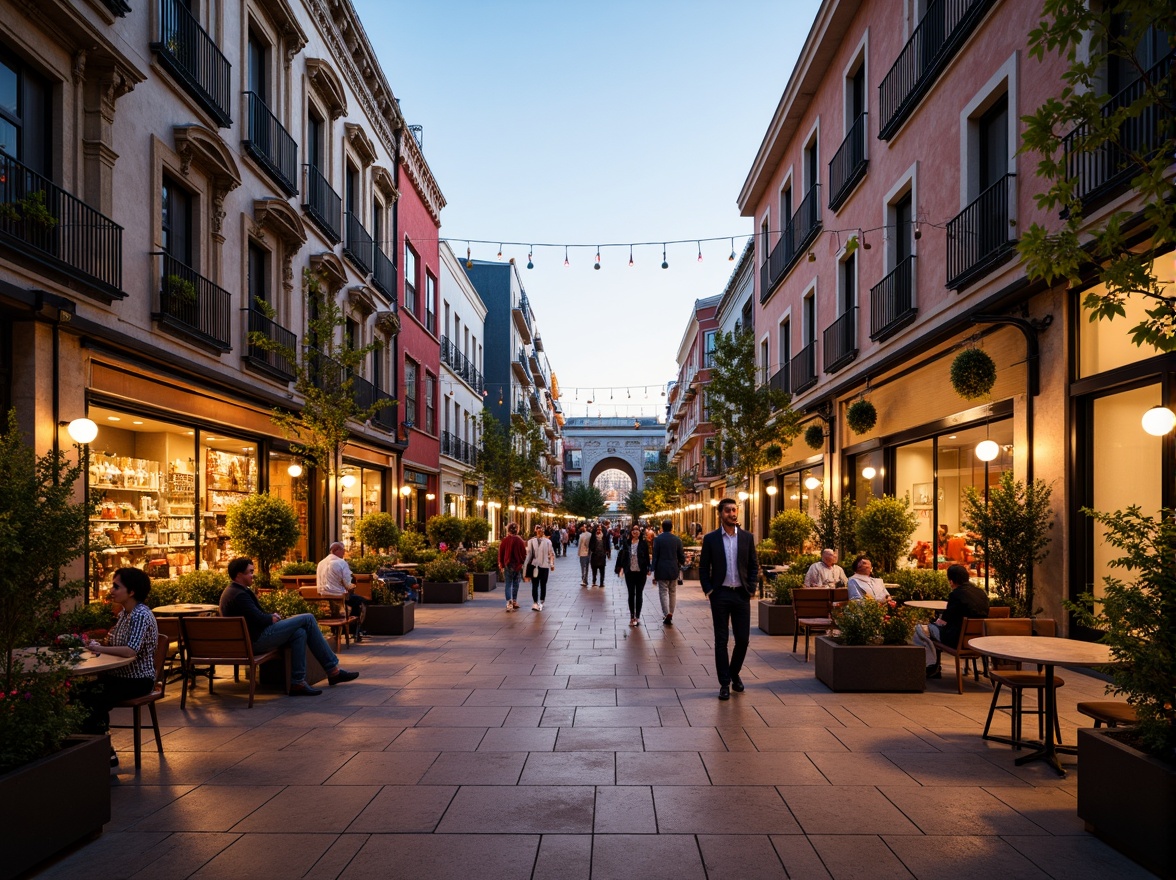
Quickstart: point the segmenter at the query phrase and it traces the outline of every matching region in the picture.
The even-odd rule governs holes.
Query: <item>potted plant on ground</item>
[[[456,558],[454,553],[448,551],[439,554],[431,561],[422,565],[421,570],[424,581],[421,592],[421,602],[428,604],[459,604],[465,602],[468,594],[467,568]]]
[[[797,572],[789,572],[779,573],[767,588],[770,592],[771,599],[761,599],[758,604],[758,625],[760,630],[769,635],[792,635],[795,631],[795,615],[792,603],[792,590],[803,585],[803,575]]]
[[[72,690],[67,652],[48,652],[36,661],[36,669],[27,668],[17,650],[34,644],[37,634],[52,632],[64,600],[84,594],[85,584],[62,576],[63,568],[82,557],[92,505],[74,497],[82,469],[59,452],[38,456],[23,440],[14,412],[9,413],[0,441],[0,692],[0,826],[4,829],[3,870],[14,877],[84,837],[99,832],[110,817],[109,740],[108,736],[79,736],[81,714],[70,702]]]
[[[373,635],[403,635],[413,630],[415,625],[414,611],[416,603],[406,599],[405,593],[377,579],[372,584],[372,602],[368,606],[364,625],[367,632]]]
[[[463,520],[464,530],[464,542],[467,547],[473,547],[484,543],[488,540],[491,529],[489,521],[481,517],[468,517]]]
[[[893,572],[897,567],[897,560],[904,556],[919,522],[910,508],[908,500],[887,496],[871,499],[857,517],[856,526],[856,537],[859,550],[871,558],[878,572]]]
[[[473,588],[475,592],[490,592],[495,588],[497,580],[498,550],[498,542],[493,542],[480,552],[473,554],[470,558],[470,567],[472,572]]]
[[[429,518],[426,522],[426,535],[431,546],[438,547],[443,544],[452,549],[456,549],[466,537],[466,526],[465,521],[457,517],[444,514],[440,514]]]
[[[1102,629],[1117,665],[1111,668],[1109,692],[1126,698],[1139,719],[1134,727],[1096,730],[1085,728],[1078,729],[1078,814],[1089,830],[1163,878],[1176,876],[1176,848],[1171,830],[1176,826],[1176,559],[1176,511],[1164,510],[1155,518],[1143,515],[1138,506],[1123,511],[1106,513],[1084,510],[1101,528],[1103,540],[1125,554],[1108,564],[1127,573],[1126,578],[1105,577],[1102,595],[1083,594],[1080,605],[1069,606],[1081,623]]]
[[[880,602],[868,597],[846,603],[833,614],[834,623],[841,633],[837,636],[819,636],[816,640],[815,670],[817,679],[836,692],[924,692],[926,676],[924,648],[910,643],[914,625],[912,616],[894,601]]]
[[[226,527],[232,546],[239,554],[254,559],[256,566],[256,586],[263,590],[271,587],[271,573],[273,568],[297,544],[300,532],[297,513],[289,502],[275,496],[263,493],[246,497],[227,509]]]

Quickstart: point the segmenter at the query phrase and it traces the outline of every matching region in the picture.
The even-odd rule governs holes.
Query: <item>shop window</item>
[[[200,433],[200,455],[198,460],[201,464],[199,504],[200,532],[199,566],[204,569],[225,570],[230,559],[237,555],[230,543],[226,525],[228,511],[244,498],[258,491],[257,447],[255,443],[209,431]]]
[[[1147,319],[1146,311],[1148,304],[1142,297],[1127,297],[1122,302],[1126,315],[1111,321],[1105,320],[1089,321],[1090,314],[1083,310],[1079,318],[1080,324],[1078,335],[1079,357],[1079,378],[1087,378],[1109,370],[1146,360],[1164,353],[1150,344],[1135,345],[1126,330]],[[1176,287],[1170,284],[1163,291],[1164,295],[1169,296],[1176,292]],[[1099,294],[1105,293],[1105,287],[1101,285],[1088,292]],[[1079,297],[1084,298],[1087,293],[1081,293]]]
[[[299,525],[299,536],[295,547],[287,553],[285,562],[305,561],[309,560],[308,537],[309,533],[308,510],[309,485],[307,472],[300,459],[286,453],[270,452],[267,479],[267,493],[288,502],[295,510]]]
[[[883,496],[885,472],[883,451],[879,449],[854,456],[849,460],[849,483],[851,496],[858,507],[863,508],[874,498]]]
[[[790,471],[783,476],[782,490],[778,493],[776,502],[779,509],[802,509],[815,519],[819,513],[819,505],[823,495],[823,485],[824,469],[822,464],[813,467]]]
[[[0,151],[16,159],[37,174],[51,179],[51,92],[49,83],[0,47]]]
[[[372,548],[366,548],[359,544],[355,531],[358,520],[367,514],[383,510],[383,469],[344,465],[339,482],[341,505],[340,541],[344,544],[346,552],[349,556],[372,552]]]
[[[100,589],[109,587],[114,571],[123,566],[142,568],[154,578],[170,578],[195,570],[198,563],[196,544],[199,526],[195,507],[196,469],[194,431],[178,425],[99,406],[91,406],[87,415],[99,425],[99,434],[90,447],[88,489],[99,498],[97,510],[90,524],[89,542],[92,583]]]

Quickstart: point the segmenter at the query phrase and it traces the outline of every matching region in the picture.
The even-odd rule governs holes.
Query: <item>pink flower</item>
[[[442,541],[439,545],[439,549],[442,553],[443,552],[447,551],[448,548],[446,543]]]

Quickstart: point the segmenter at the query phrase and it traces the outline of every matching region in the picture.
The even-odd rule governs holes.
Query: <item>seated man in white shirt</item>
[[[873,575],[872,562],[867,556],[861,555],[854,560],[852,567],[853,574],[848,581],[849,600],[858,600],[869,597],[881,602],[889,601],[890,596],[882,579]]]
[[[847,579],[844,571],[837,563],[835,550],[826,548],[822,552],[821,560],[812,564],[806,573],[804,579],[804,586],[810,588],[830,588],[847,586]]]
[[[349,613],[356,618],[352,634],[357,643],[362,642],[362,631],[361,626],[366,610],[365,600],[355,594],[350,566],[344,558],[345,547],[341,542],[334,542],[330,546],[328,555],[317,564],[316,583],[319,594],[346,602]],[[332,613],[338,615],[337,602],[331,601]]]

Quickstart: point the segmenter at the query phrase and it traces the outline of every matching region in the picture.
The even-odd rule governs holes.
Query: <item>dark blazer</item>
[[[958,644],[963,625],[963,618],[987,618],[989,614],[989,600],[986,592],[969,583],[964,585],[956,586],[949,595],[946,609],[941,615],[946,624],[939,628],[940,643],[954,647]]]
[[[625,540],[619,545],[615,572],[619,574],[630,569],[630,548],[631,544],[630,540]],[[643,538],[638,541],[638,563],[641,573],[647,573],[650,568],[650,553],[648,544]]]
[[[726,558],[723,544],[722,527],[705,535],[702,540],[699,564],[699,578],[703,592],[708,595],[716,588],[722,585],[726,575]],[[758,564],[754,541],[750,533],[740,528],[737,533],[738,540],[736,557],[740,582],[749,595],[755,595],[758,581]]]
[[[676,580],[680,576],[680,571],[685,563],[684,547],[680,538],[671,532],[663,531],[654,538],[651,563],[653,570],[654,579],[662,581]]]

